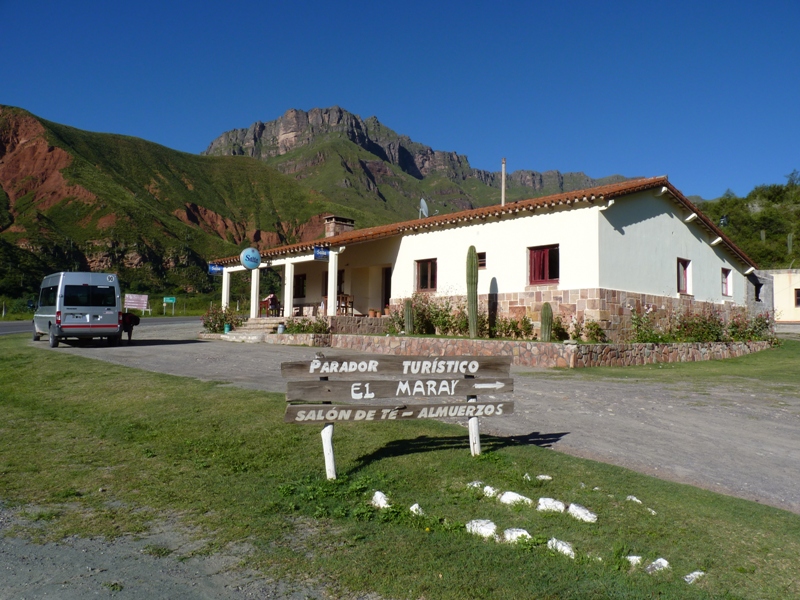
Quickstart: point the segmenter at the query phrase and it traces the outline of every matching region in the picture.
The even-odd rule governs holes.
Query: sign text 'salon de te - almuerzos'
[[[398,407],[367,405],[288,405],[284,421],[288,423],[299,423],[312,424],[341,422],[345,421],[364,422],[434,418],[460,417],[467,418],[512,415],[514,408],[513,402],[488,401],[488,402],[479,401],[472,403],[434,404],[411,404]]]

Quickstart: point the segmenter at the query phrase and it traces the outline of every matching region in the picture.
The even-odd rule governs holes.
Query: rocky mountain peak
[[[216,138],[202,154],[209,155],[244,155],[263,160],[283,155],[299,147],[309,145],[326,135],[339,134],[355,144],[417,179],[423,179],[433,174],[441,175],[455,182],[476,179],[491,187],[500,188],[500,173],[474,169],[470,165],[467,156],[452,152],[435,150],[404,135],[399,134],[380,123],[376,116],[364,119],[337,106],[327,108],[314,108],[307,112],[299,109],[290,109],[279,118],[266,123],[259,121],[247,128],[231,130]],[[620,175],[596,180],[582,173],[562,173],[556,170],[541,172],[529,170],[519,170],[508,174],[508,184],[532,190],[557,192],[624,180]]]

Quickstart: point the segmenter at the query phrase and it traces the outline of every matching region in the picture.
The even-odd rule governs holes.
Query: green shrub
[[[202,323],[205,330],[210,333],[223,333],[225,324],[227,324],[234,328],[242,324],[244,320],[244,316],[234,311],[229,307],[224,309],[217,307],[211,307],[202,317]]]
[[[631,315],[632,329],[630,341],[637,343],[702,343],[713,342],[775,340],[774,317],[767,312],[751,317],[742,310],[736,311],[726,323],[715,309],[706,309],[698,313],[689,312],[671,316],[664,325],[656,325],[654,316],[655,308],[650,306],[643,311],[633,311]]]
[[[586,340],[590,343],[605,343],[608,341],[605,333],[597,321],[591,320],[586,321],[584,325],[584,329]]]
[[[313,320],[309,317],[302,317],[298,319],[292,318],[287,318],[285,325],[285,333],[298,334],[304,334],[308,333],[315,334],[326,334],[330,332],[328,320],[325,317],[317,315]]]

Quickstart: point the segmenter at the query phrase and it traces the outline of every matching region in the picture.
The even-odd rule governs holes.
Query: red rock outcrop
[[[44,211],[67,198],[76,198],[87,203],[94,203],[96,196],[81,186],[68,184],[60,171],[72,163],[72,157],[62,149],[48,145],[44,128],[34,117],[27,115],[14,115],[8,107],[0,107],[0,117],[7,125],[0,130],[0,184],[9,198],[12,216],[16,217],[16,204],[19,199],[33,191],[34,206],[39,210]]]

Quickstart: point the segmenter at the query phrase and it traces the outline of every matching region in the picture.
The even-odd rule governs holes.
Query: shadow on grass
[[[396,440],[388,443],[383,447],[376,451],[358,458],[355,465],[349,473],[352,474],[375,462],[388,458],[441,450],[462,449],[469,450],[469,439],[468,435],[442,437],[431,437],[423,435],[412,439]],[[483,452],[496,451],[506,447],[535,445],[544,448],[551,447],[570,432],[554,433],[531,432],[530,434],[510,436],[506,437],[501,436],[481,435],[481,448]]]

